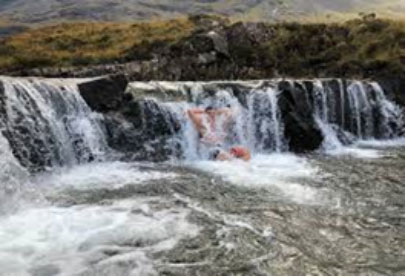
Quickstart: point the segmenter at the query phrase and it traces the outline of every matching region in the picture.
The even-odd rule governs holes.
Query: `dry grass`
[[[270,67],[277,68],[279,72],[289,75],[300,76],[317,76],[324,73],[332,76],[348,74],[352,76],[360,75],[375,76],[382,73],[395,75],[404,74],[404,46],[405,32],[403,20],[372,19],[356,19],[341,23],[308,23],[304,24],[294,23],[282,23],[275,25],[275,35],[265,46],[264,50]]]
[[[58,66],[102,63],[120,59],[128,51],[132,48],[142,43],[156,41],[172,42],[177,40],[190,34],[195,27],[193,22],[186,18],[178,18],[178,19],[162,21],[158,20],[146,22],[132,23],[113,23],[109,22],[101,23],[87,23],[83,22],[67,23],[44,27],[24,32],[6,39],[0,46],[0,68],[46,66],[58,65]]]
[[[5,18],[0,17],[0,27],[2,27],[10,25],[10,22]]]
[[[318,76],[324,73],[332,76],[348,74],[354,76],[361,73],[366,75],[389,74],[404,74],[404,18],[397,20],[361,18],[357,15],[356,19],[349,17],[342,17],[339,22],[326,22],[320,18],[303,23],[285,22],[266,25],[273,31],[271,40],[259,46],[230,45],[233,59],[240,67],[257,65],[262,69],[274,69],[286,76]],[[151,59],[151,55],[157,48],[162,49],[187,37],[202,26],[190,17],[163,21],[159,20],[134,23],[87,23],[81,22],[60,24],[27,31],[10,37],[0,44],[0,72],[47,66],[70,66],[98,64],[126,61],[136,59]]]

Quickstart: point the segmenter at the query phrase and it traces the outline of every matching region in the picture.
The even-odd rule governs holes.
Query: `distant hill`
[[[317,16],[330,14],[354,12],[377,12],[391,15],[393,14],[402,16],[404,12],[404,0],[398,0],[192,0],[76,0],[0,0],[0,18],[6,18],[12,22],[23,23],[39,23],[69,21],[127,21],[142,20],[160,17],[175,17],[181,15],[209,13],[231,16],[238,19],[257,20],[265,20],[270,21],[301,16]]]

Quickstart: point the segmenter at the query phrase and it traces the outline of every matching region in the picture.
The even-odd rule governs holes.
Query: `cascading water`
[[[369,98],[367,96],[363,82],[358,81],[354,81],[347,88],[350,107],[351,113],[351,129],[354,134],[356,134],[358,138],[364,139],[373,138],[374,134],[373,126],[374,124],[372,113],[372,109]]]
[[[22,186],[28,179],[29,175],[25,168],[22,167],[17,159],[13,155],[8,142],[2,135],[0,131],[0,215],[8,211],[12,210],[11,206],[14,205],[13,201],[15,201],[14,196],[18,193]]]
[[[3,127],[2,132],[9,142],[14,154],[23,166],[29,168],[33,171],[59,166],[71,165],[102,158],[107,148],[104,132],[99,116],[91,111],[82,98],[75,83],[66,81],[51,80],[4,78],[0,79],[4,87],[3,91],[0,95],[0,120]]]
[[[356,140],[388,138],[398,137],[399,130],[403,125],[401,114],[401,109],[387,99],[378,84],[358,81],[346,81],[338,79],[322,79],[318,80],[293,81],[277,80],[258,82],[224,82],[202,83],[183,82],[176,83],[154,82],[147,85],[149,91],[154,92],[159,91],[162,95],[154,101],[155,113],[164,118],[164,125],[169,125],[173,130],[169,133],[177,134],[171,142],[173,147],[181,150],[183,158],[188,160],[207,159],[212,146],[199,143],[199,135],[193,123],[186,112],[190,109],[213,107],[215,109],[229,108],[232,112],[233,121],[228,126],[224,126],[227,119],[221,114],[217,116],[215,126],[210,126],[207,120],[201,121],[205,128],[224,138],[222,142],[214,146],[226,149],[234,145],[242,145],[250,149],[252,153],[262,153],[283,152],[289,149],[291,138],[286,138],[285,125],[287,115],[286,104],[294,94],[296,104],[305,105],[294,109],[308,109],[324,138],[323,149],[328,150],[339,148]],[[297,115],[302,122],[298,127],[303,123],[308,124],[312,119],[305,116],[300,111]],[[138,92],[144,88],[146,84],[138,84],[139,88]],[[292,134],[292,129],[297,127],[288,126],[288,133]],[[177,126],[182,128],[173,128],[174,121]],[[283,102],[281,111],[280,97]],[[280,83],[285,83],[281,88]],[[300,144],[300,139],[295,142]],[[172,97],[176,100],[167,99]]]
[[[321,80],[316,80],[313,84],[313,98],[314,116],[315,120],[322,132],[324,137],[323,145],[322,146],[323,150],[329,150],[339,148],[342,146],[342,142],[339,139],[336,131],[339,127],[338,125],[334,124],[332,118],[336,118],[331,115],[331,111],[330,107],[335,105],[329,105],[329,101],[333,95],[331,89],[326,89],[323,84]],[[343,85],[340,81],[340,87],[341,111],[344,111]],[[342,127],[344,123],[344,114],[342,114],[341,121]]]
[[[375,99],[374,103],[378,114],[378,122],[375,127],[380,136],[380,138],[387,139],[398,137],[400,134],[404,134],[404,111],[398,106],[394,103],[388,100],[385,95],[381,87],[375,82],[370,83],[370,84],[375,94]]]
[[[167,113],[161,113],[167,117],[172,116],[176,118],[176,122],[181,125],[180,132],[172,142],[180,146],[183,154],[183,158],[188,160],[207,159],[212,148],[220,147],[225,150],[236,145],[242,145],[248,148],[254,153],[284,152],[287,148],[283,133],[284,129],[278,104],[278,93],[273,87],[263,88],[255,88],[247,93],[246,102],[242,103],[236,96],[231,88],[225,89],[218,88],[209,94],[198,84],[189,87],[190,95],[190,102],[178,102],[160,103],[158,104],[166,110],[172,110],[171,115]],[[188,110],[195,109],[199,109],[203,110],[210,106],[216,110],[228,109],[232,115],[228,116],[221,114],[216,117],[215,125],[211,127],[207,119],[203,118],[202,123],[206,129],[214,129],[213,132],[224,140],[214,145],[207,144],[199,142],[199,135],[188,115]],[[230,123],[229,117],[233,117]],[[185,89],[179,88],[180,92]]]
[[[403,114],[401,108],[387,99],[381,87],[375,82],[350,81],[346,88],[342,80],[336,80],[338,83],[338,91],[333,91],[329,83],[319,80],[313,81],[313,97],[314,117],[324,136],[323,148],[329,150],[339,148],[343,145],[355,140],[382,139],[386,139],[395,138],[401,135],[404,124]]]
[[[268,88],[264,90],[253,90],[249,96],[248,105],[248,112],[249,140],[252,147],[256,152],[280,152],[287,149],[286,148],[283,135],[283,125],[281,122],[281,114],[278,105],[278,98],[277,100],[278,92],[272,88]]]

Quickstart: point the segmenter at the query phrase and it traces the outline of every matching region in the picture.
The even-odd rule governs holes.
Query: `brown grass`
[[[375,76],[381,74],[404,74],[404,46],[405,32],[403,20],[372,19],[361,19],[357,18],[343,23],[308,23],[304,24],[294,23],[284,23],[276,24],[274,28],[275,32],[274,37],[264,45],[264,51],[269,67],[275,68],[283,74],[298,76],[317,76],[323,73],[333,76],[348,74],[352,76],[360,75]]]
[[[55,65],[61,66],[102,63],[116,60],[121,58],[130,49],[142,43],[156,41],[175,41],[190,34],[195,27],[193,22],[186,18],[179,18],[172,20],[159,20],[147,22],[131,23],[113,23],[109,22],[99,23],[87,23],[83,22],[71,23],[66,23],[30,30],[6,39],[0,46],[0,68],[17,67],[50,66]]]

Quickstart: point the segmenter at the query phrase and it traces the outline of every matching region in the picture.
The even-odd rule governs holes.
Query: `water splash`
[[[22,165],[35,171],[39,169],[45,169],[57,166],[69,165],[102,159],[107,149],[107,145],[100,116],[92,112],[80,95],[75,83],[66,81],[51,80],[10,78],[2,77],[0,81],[4,84],[4,93],[1,105],[4,111],[1,115],[0,119],[5,127],[3,133],[9,141],[15,155],[20,161]]]
[[[165,209],[154,207],[154,203],[157,199],[146,197],[142,199],[136,199],[116,201],[110,205],[96,206],[52,207],[33,209],[21,212],[6,218],[0,218],[0,275],[16,274],[21,275],[109,275],[113,274],[128,275],[156,275],[153,265],[153,261],[149,256],[154,253],[172,248],[182,238],[195,236],[198,231],[198,227],[187,222],[188,211],[180,208]]]
[[[2,135],[0,130],[0,214],[13,210],[17,204],[16,196],[20,193],[23,186],[27,181],[29,177],[29,175],[25,168],[22,167],[17,159],[13,155],[8,142]]]
[[[256,89],[251,92],[248,99],[248,122],[249,130],[248,139],[252,149],[256,152],[260,153],[269,152],[281,152],[286,149],[283,132],[284,131],[281,117],[281,113],[278,104],[278,92],[272,88],[268,88],[264,89]]]

